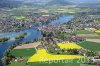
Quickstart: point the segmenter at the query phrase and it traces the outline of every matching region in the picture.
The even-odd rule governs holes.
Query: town
[[[89,4],[74,4],[65,0],[64,1],[58,0],[60,1],[54,0],[53,0],[49,2],[38,2],[24,1],[22,5],[17,6],[19,7],[12,8],[14,7],[6,8],[0,8],[0,66],[46,66],[100,66],[100,12],[100,8],[98,4],[94,4],[93,2],[92,6],[89,2]],[[70,62],[65,63],[60,61],[66,61],[70,60]],[[33,4],[34,2],[34,6]]]

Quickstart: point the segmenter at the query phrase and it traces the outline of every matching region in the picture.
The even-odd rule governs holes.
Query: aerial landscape
[[[100,0],[0,0],[0,66],[100,66]]]

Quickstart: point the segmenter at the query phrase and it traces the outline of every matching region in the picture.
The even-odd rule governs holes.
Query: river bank
[[[41,33],[39,32],[37,28],[28,28],[24,30],[19,32],[13,32],[0,34],[0,37],[5,37],[6,36],[10,37],[10,40],[6,43],[2,45],[0,45],[0,60],[3,56],[3,52],[4,53],[6,49],[8,49],[11,44],[16,44],[15,40],[13,40],[14,37],[22,32],[27,32],[28,36],[24,38],[22,42],[32,41],[30,40],[38,39],[41,35]],[[73,15],[66,15],[65,17],[65,15],[61,17],[60,18],[49,23],[48,25],[54,25],[52,24],[56,25],[54,24],[59,24],[63,22],[64,23],[65,23],[67,22],[73,18]],[[3,66],[1,62],[1,59],[0,62],[0,66]]]

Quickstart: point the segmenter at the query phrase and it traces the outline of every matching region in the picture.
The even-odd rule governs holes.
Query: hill
[[[13,0],[0,0],[0,8],[11,8],[20,6],[22,2],[21,1]]]
[[[47,5],[61,5],[66,6],[64,5],[69,5],[73,4],[73,3],[66,0],[53,0],[49,2],[48,1]]]

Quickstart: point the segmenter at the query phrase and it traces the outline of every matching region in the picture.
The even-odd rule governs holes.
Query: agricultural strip
[[[95,51],[100,51],[100,43],[92,42],[86,41],[79,44],[79,45],[84,48],[91,50],[97,52]]]
[[[83,56],[75,55],[52,55],[47,53],[46,49],[40,49],[42,50],[37,50],[36,54],[35,54],[30,58],[29,58],[28,62],[38,62],[45,61],[58,60],[62,60],[71,59],[84,58]],[[83,48],[74,43],[68,43],[62,44],[64,43],[58,43],[58,47],[59,45],[61,49],[65,48],[66,49],[71,49],[69,48],[74,49],[78,49]]]

